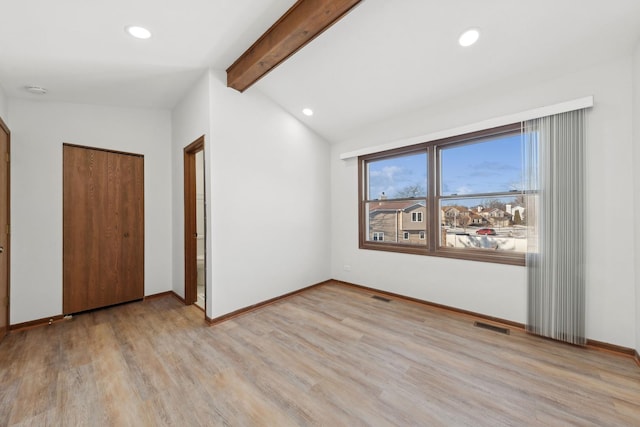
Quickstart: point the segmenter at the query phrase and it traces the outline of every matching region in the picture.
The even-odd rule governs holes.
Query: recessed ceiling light
[[[466,31],[459,37],[459,44],[464,47],[467,47],[472,45],[478,41],[480,33],[477,29],[470,29]]]
[[[149,30],[143,27],[137,26],[128,26],[124,28],[126,32],[133,37],[140,39],[147,39],[151,37],[151,34]]]
[[[312,116],[314,114],[312,109],[308,108],[304,108],[302,111],[303,114],[307,116]]]
[[[47,89],[39,86],[33,85],[27,85],[24,89],[30,93],[38,95],[43,95],[47,93]]]

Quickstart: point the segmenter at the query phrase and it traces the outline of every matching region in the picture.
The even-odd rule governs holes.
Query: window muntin
[[[520,123],[503,127],[360,157],[360,248],[524,265],[524,254],[526,246],[526,229],[524,206],[525,195],[529,194],[522,183],[523,163]],[[385,231],[385,241],[372,241],[373,231]],[[458,215],[468,215],[468,223],[462,224],[452,208],[458,207]],[[480,212],[465,214],[473,209]]]

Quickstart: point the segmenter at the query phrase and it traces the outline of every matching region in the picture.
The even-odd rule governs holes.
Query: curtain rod
[[[489,119],[472,124],[436,132],[424,135],[402,139],[376,146],[363,148],[358,150],[347,152],[340,155],[340,160],[345,160],[356,157],[369,154],[436,140],[505,125],[548,116],[581,109],[586,108],[593,107],[594,103],[594,96],[589,96],[572,100],[548,106],[545,106],[513,114]]]

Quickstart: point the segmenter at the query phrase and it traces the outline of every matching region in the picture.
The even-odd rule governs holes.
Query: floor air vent
[[[391,300],[378,295],[373,295],[372,298],[378,300],[385,302],[390,302]]]
[[[509,329],[504,328],[485,323],[479,322],[475,321],[477,322],[474,322],[474,326],[477,327],[509,335],[510,333]]]

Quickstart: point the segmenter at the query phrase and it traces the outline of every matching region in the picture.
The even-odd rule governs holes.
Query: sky
[[[522,189],[522,160],[521,139],[520,134],[496,139],[481,143],[464,145],[442,151],[442,195],[501,192]]]
[[[522,151],[520,134],[493,139],[489,141],[452,147],[441,150],[442,176],[442,195],[464,195],[478,193],[506,192],[521,189]],[[418,186],[422,191],[415,196],[424,196],[427,176],[427,155],[423,153],[369,162],[369,177],[370,199],[378,199],[383,192],[389,198],[397,197],[399,192],[409,186]]]
[[[397,197],[397,193],[408,186],[418,186],[422,191],[415,196],[426,196],[427,164],[427,156],[425,152],[420,154],[416,154],[371,162],[369,164],[369,199],[378,199],[383,194],[390,198]]]

